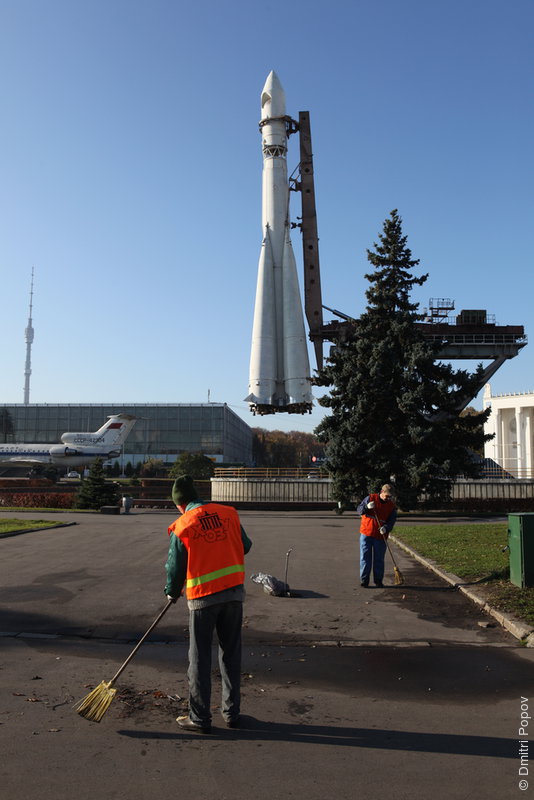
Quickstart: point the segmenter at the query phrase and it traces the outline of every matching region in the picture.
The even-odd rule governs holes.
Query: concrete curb
[[[8,532],[0,534],[0,539],[15,536],[21,535],[27,533],[41,531],[47,531],[59,528],[68,527],[78,524],[77,522],[69,522],[65,523],[59,523],[56,525],[47,526],[46,528],[22,529]]]
[[[492,617],[503,627],[528,647],[534,647],[534,628],[521,620],[497,609],[489,604],[483,590],[474,588],[465,584],[460,577],[441,569],[433,560],[424,557],[398,539],[397,537],[390,535],[390,541],[394,542],[398,547],[435,574],[458,590]]]

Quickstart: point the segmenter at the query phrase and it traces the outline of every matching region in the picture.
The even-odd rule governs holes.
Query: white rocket
[[[260,131],[262,135],[263,168],[262,179],[262,219],[263,239],[259,262],[251,352],[248,402],[253,413],[266,414],[279,412],[304,413],[311,411],[312,403],[310,370],[306,336],[295,260],[290,237],[289,200],[289,186],[286,163],[288,127],[293,122],[286,115],[284,91],[275,72],[271,71],[265,83],[261,96],[261,114]]]

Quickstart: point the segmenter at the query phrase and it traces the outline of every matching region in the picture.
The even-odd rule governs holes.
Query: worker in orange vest
[[[375,586],[383,588],[384,564],[384,559],[387,546],[386,540],[396,521],[397,512],[393,497],[393,487],[389,484],[384,484],[379,493],[372,493],[363,499],[357,508],[357,513],[361,514],[360,533],[360,574],[361,586],[365,588],[369,586],[370,575],[372,570]]]
[[[235,508],[214,503],[205,503],[199,499],[191,475],[181,475],[175,481],[172,491],[172,499],[182,515],[168,528],[170,540],[166,565],[167,579],[165,593],[169,599],[176,600],[185,588],[189,611],[189,715],[177,717],[177,724],[183,729],[204,733],[211,733],[211,655],[213,632],[217,633],[219,649],[219,664],[222,681],[222,699],[221,712],[228,728],[239,728],[240,720],[241,637],[244,595],[244,555],[250,550],[252,543],[242,527]]]

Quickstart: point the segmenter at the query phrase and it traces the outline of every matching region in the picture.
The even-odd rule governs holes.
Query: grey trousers
[[[217,632],[219,665],[222,681],[222,698],[221,711],[225,720],[235,720],[240,714],[241,642],[241,633],[243,614],[243,603],[239,601],[230,601],[189,611],[189,632],[190,636],[188,677],[189,681],[189,715],[192,721],[200,725],[209,725],[211,721],[210,701],[211,697],[211,669],[213,632]]]

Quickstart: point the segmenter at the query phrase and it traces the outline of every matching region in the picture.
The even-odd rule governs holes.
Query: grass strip
[[[0,506],[0,512],[17,513],[51,513],[60,514],[73,512],[82,513],[85,511],[94,511],[91,509],[80,509],[75,507],[71,508],[43,507],[33,506]]]
[[[521,588],[509,583],[509,553],[502,550],[507,544],[507,523],[478,523],[476,524],[440,524],[413,526],[397,526],[393,532],[396,537],[424,557],[429,558],[445,571],[453,573],[466,582],[483,587],[489,603],[502,611],[513,614],[534,627],[534,587]]]
[[[44,529],[56,526],[62,523],[58,521],[49,521],[30,519],[6,518],[0,520],[0,534],[16,532],[27,530]]]

